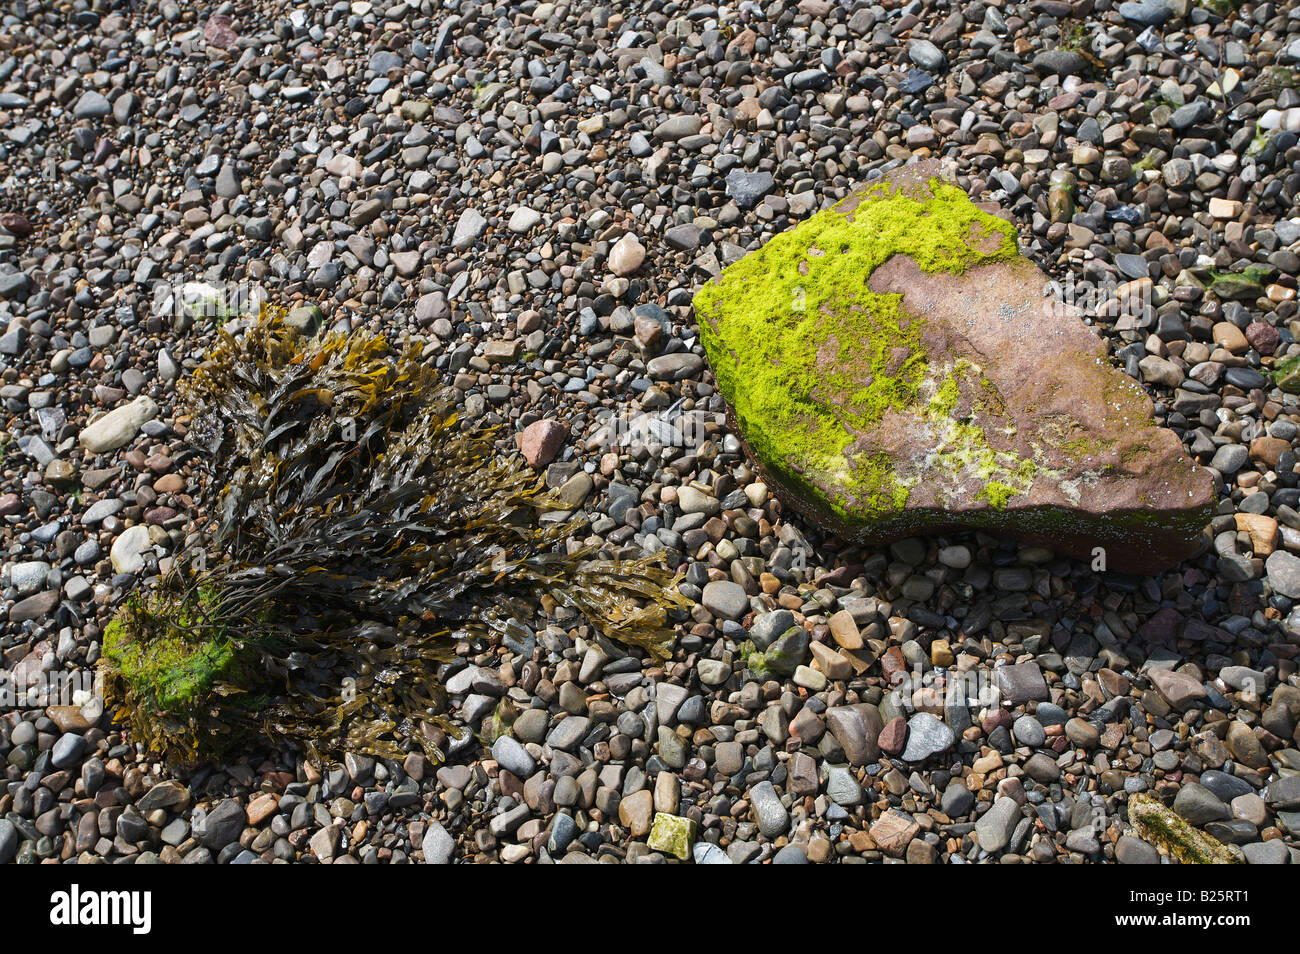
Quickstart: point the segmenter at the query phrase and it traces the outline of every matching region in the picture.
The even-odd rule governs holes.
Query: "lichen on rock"
[[[724,270],[694,297],[700,334],[721,392],[744,442],[779,494],[816,521],[868,543],[904,535],[967,527],[1006,531],[1083,557],[1100,545],[1113,556],[1112,568],[1150,570],[1190,554],[1210,513],[1213,483],[1185,455],[1176,434],[1156,427],[1146,392],[1110,365],[1103,341],[1075,315],[1044,295],[1047,278],[1018,253],[1014,226],[968,198],[935,161],[901,168],[799,225]]]

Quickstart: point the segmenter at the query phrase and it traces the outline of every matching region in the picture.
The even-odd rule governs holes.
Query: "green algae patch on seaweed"
[[[203,760],[204,754],[234,739],[230,731],[239,720],[229,718],[237,709],[244,720],[265,702],[264,685],[258,666],[257,648],[252,641],[232,638],[220,621],[222,615],[213,590],[206,588],[182,594],[157,592],[131,594],[104,631],[102,646],[105,700],[129,722],[134,738],[172,763],[187,765]]]

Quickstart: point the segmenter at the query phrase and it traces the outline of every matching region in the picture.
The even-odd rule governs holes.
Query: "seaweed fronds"
[[[410,742],[438,760],[437,738],[457,729],[442,716],[446,702],[438,674],[456,640],[484,638],[505,619],[534,620],[542,604],[562,606],[582,615],[604,636],[667,658],[675,618],[691,604],[675,590],[680,578],[651,559],[602,561],[587,547],[570,553],[567,543],[583,531],[585,521],[543,522],[538,516],[554,504],[542,481],[519,458],[502,456],[493,445],[499,431],[462,422],[437,372],[422,362],[419,345],[361,332],[308,338],[285,324],[281,311],[268,309],[238,337],[223,331],[205,362],[180,388],[181,400],[195,416],[189,436],[209,457],[214,554],[186,553],[150,597],[133,596],[121,607],[105,638],[106,685],[141,740],[180,765],[210,760],[248,732],[300,742],[318,756],[353,751],[399,759]]]

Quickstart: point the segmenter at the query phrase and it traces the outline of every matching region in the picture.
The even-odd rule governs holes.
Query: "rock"
[[[152,549],[152,543],[147,526],[137,524],[125,530],[115,539],[110,551],[110,558],[114,571],[121,574],[137,572],[144,564],[144,554]]]
[[[880,748],[878,741],[882,728],[881,716],[876,706],[864,704],[832,707],[826,710],[825,717],[828,728],[845,753],[850,765],[857,767],[873,763],[879,758]]]
[[[959,818],[966,815],[974,805],[975,795],[959,780],[955,779],[948,784],[941,798],[941,810],[951,818]]]
[[[947,70],[947,59],[935,44],[925,39],[914,39],[908,43],[907,53],[912,62],[922,69],[932,73],[939,73]]]
[[[421,847],[425,863],[442,865],[451,863],[455,850],[455,841],[440,822],[430,820],[421,843]]]
[[[1046,734],[1041,724],[1031,716],[1026,715],[1016,719],[1012,727],[1013,735],[1018,743],[1032,748],[1036,748],[1044,744],[1046,740]]]
[[[214,13],[208,19],[203,30],[203,38],[209,44],[220,49],[229,50],[235,45],[239,36],[232,26],[233,21],[230,15],[222,13]]]
[[[889,722],[884,725],[878,737],[878,747],[885,753],[892,756],[900,755],[904,750],[907,740],[908,724],[906,719],[900,714],[891,718]]]
[[[1173,708],[1182,712],[1206,697],[1205,685],[1186,673],[1157,668],[1150,670],[1149,677],[1157,690]]]
[[[697,135],[700,131],[702,125],[700,117],[696,115],[678,115],[667,118],[655,128],[654,133],[657,138],[664,142],[676,142],[685,138]]]
[[[502,768],[510,772],[520,779],[526,779],[533,773],[535,766],[535,761],[519,741],[509,736],[500,736],[492,746],[492,756]]]
[[[641,267],[647,252],[634,235],[628,233],[621,237],[610,250],[608,262],[609,268],[615,275],[624,276],[633,274]]]
[[[242,195],[242,189],[239,178],[233,165],[225,163],[219,171],[215,183],[215,190],[218,195],[225,198],[232,198]]]
[[[296,330],[299,334],[311,337],[317,334],[322,324],[324,316],[319,306],[313,305],[294,307],[286,315],[284,321],[286,325]]]
[[[508,229],[517,234],[523,234],[529,231],[541,221],[541,214],[533,209],[526,206],[519,206],[512,214],[508,223]]]
[[[1133,835],[1126,834],[1121,836],[1116,845],[1115,851],[1116,859],[1120,864],[1132,865],[1136,864],[1151,865],[1160,863],[1160,857],[1158,852],[1155,848]]]
[[[105,97],[97,91],[89,90],[82,94],[72,109],[75,119],[98,119],[109,115],[112,110],[111,105]]]
[[[1212,509],[1211,476],[1188,459],[1177,435],[1154,424],[1150,399],[1132,380],[1112,366],[1095,331],[1042,296],[1047,278],[1016,252],[1014,228],[970,203],[962,191],[942,180],[942,166],[929,162],[889,172],[885,181],[808,220],[727,268],[694,296],[701,337],[723,396],[749,451],[778,495],[821,525],[868,544],[967,527],[995,530],[1084,559],[1095,559],[1100,547],[1108,569],[1153,573],[1195,552]],[[788,410],[798,400],[828,409],[815,426]],[[820,243],[842,249],[838,255],[815,255]],[[902,293],[897,312],[879,295]],[[836,279],[847,266],[856,277],[847,287]]]
[[[158,405],[148,395],[140,395],[132,401],[107,413],[83,429],[79,435],[79,442],[90,453],[106,453],[119,448],[131,442],[145,422],[153,419],[158,413]]]
[[[751,209],[765,196],[771,192],[775,184],[773,176],[767,172],[750,172],[734,167],[725,177],[725,187],[727,195],[734,199],[739,207],[746,210]]]
[[[1202,827],[1209,822],[1232,817],[1229,806],[1225,804],[1206,788],[1194,782],[1187,782],[1180,787],[1173,804],[1173,810],[1193,826]]]
[[[458,221],[453,234],[452,243],[453,250],[461,251],[469,248],[482,236],[488,227],[488,223],[484,216],[475,209],[467,208],[462,213]]]
[[[692,853],[694,864],[716,864],[729,865],[734,863],[724,850],[715,845],[708,842],[698,842],[693,845]]]
[[[17,830],[11,821],[4,819],[0,819],[0,864],[8,864],[14,857],[20,840]]]
[[[892,808],[871,824],[869,831],[872,839],[881,851],[894,857],[902,857],[910,843],[920,831],[920,825],[915,819],[904,813]]]
[[[692,856],[692,844],[695,837],[696,823],[687,818],[659,811],[654,818],[647,843],[651,849],[673,855],[682,860],[686,860]]]
[[[23,272],[0,272],[0,300],[25,299],[32,287],[32,282],[29,276]],[[12,334],[26,339],[26,329],[15,328],[12,332],[7,332],[6,337]],[[21,348],[15,347],[7,353],[18,354]]]
[[[1276,808],[1284,810],[1292,810],[1300,808],[1300,775],[1289,775],[1270,781],[1266,791],[1267,802]]]
[[[788,844],[777,851],[772,860],[772,864],[777,865],[795,864],[799,865],[808,864],[807,854],[803,848],[796,844]]]
[[[920,762],[951,747],[955,741],[955,736],[951,728],[940,719],[930,713],[918,712],[908,720],[907,742],[900,759],[910,762]]]
[[[732,581],[712,581],[704,587],[701,602],[713,615],[727,619],[737,620],[748,611],[749,605],[748,597],[742,587]]]
[[[650,832],[653,812],[653,793],[648,789],[643,789],[624,797],[619,801],[618,814],[620,824],[629,830],[631,837],[636,838],[644,837]]]
[[[1157,26],[1163,24],[1171,14],[1169,7],[1161,0],[1141,0],[1141,2],[1125,2],[1118,5],[1118,11],[1124,18],[1141,24],[1145,26]]]
[[[655,380],[676,381],[696,375],[704,366],[704,360],[698,355],[688,352],[678,352],[653,358],[646,363],[646,370],[650,377]]]
[[[778,638],[797,625],[794,615],[788,610],[776,610],[756,617],[748,633],[749,638],[758,650],[765,650]]]
[[[86,752],[87,742],[83,736],[73,733],[65,733],[57,739],[51,751],[51,759],[56,768],[64,769],[74,767]]]
[[[232,798],[227,798],[220,802],[204,816],[201,831],[197,825],[194,834],[201,844],[214,851],[222,848],[238,839],[246,824],[246,812],[238,801]]]
[[[994,681],[1004,698],[1014,705],[1018,705],[1031,701],[1045,701],[1051,697],[1040,668],[1036,662],[1026,662],[1017,664],[998,667],[994,671]]]
[[[569,436],[569,430],[557,420],[544,419],[530,424],[523,432],[520,439],[520,451],[529,465],[535,467],[543,467],[552,462]]]
[[[25,598],[17,602],[9,609],[8,618],[11,623],[20,623],[30,620],[40,620],[49,616],[59,604],[59,590],[49,590]]]
[[[1017,801],[1007,796],[999,796],[995,800],[991,808],[980,817],[975,826],[975,834],[981,849],[986,852],[994,854],[1004,849],[1009,843],[1013,832],[1020,819],[1020,807]]]
[[[1276,593],[1290,599],[1300,599],[1300,559],[1284,550],[1275,550],[1266,560],[1265,567],[1269,584]]]
[[[1128,803],[1129,821],[1142,839],[1183,864],[1235,863],[1235,858],[1229,850],[1213,838],[1190,825],[1179,815],[1163,805],[1158,799],[1146,792],[1139,792],[1131,797]]]
[[[846,808],[851,808],[862,803],[864,795],[862,787],[850,769],[844,766],[832,766],[828,771],[826,786],[826,794],[835,803]]]
[[[1089,68],[1088,61],[1080,54],[1074,51],[1058,50],[1040,52],[1033,57],[1032,66],[1035,72],[1043,76],[1054,74],[1065,76],[1073,75],[1077,76],[1085,74]]]
[[[1291,863],[1291,851],[1285,842],[1280,839],[1274,839],[1269,841],[1252,843],[1242,846],[1242,851],[1248,864],[1256,865],[1261,864],[1278,865]]]
[[[787,832],[790,821],[789,813],[782,803],[771,782],[762,781],[750,789],[749,795],[755,818],[764,836],[770,839],[774,839]]]

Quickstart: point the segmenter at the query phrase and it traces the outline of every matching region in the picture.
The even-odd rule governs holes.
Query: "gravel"
[[[510,9],[418,2],[291,6],[262,0],[220,11],[168,1],[63,11],[32,3],[7,9],[0,69],[0,375],[8,434],[0,483],[4,541],[1,691],[95,666],[115,601],[170,567],[181,548],[208,533],[206,477],[175,392],[254,291],[291,309],[289,321],[307,331],[363,328],[419,336],[425,359],[446,375],[464,419],[500,428],[502,453],[520,453],[588,526],[567,542],[615,558],[658,554],[697,602],[666,661],[606,640],[566,610],[520,622],[519,638],[460,641],[442,673],[460,740],[436,732],[442,764],[408,740],[406,757],[321,765],[268,742],[187,775],[158,764],[92,695],[6,707],[0,717],[0,862],[322,863],[679,861],[647,844],[657,814],[688,819],[693,863],[1160,862],[1127,823],[1127,799],[1145,790],[1220,836],[1250,864],[1300,862],[1297,636],[1300,632],[1300,405],[1283,362],[1296,355],[1300,168],[1300,24],[1284,5],[1247,3],[1229,20],[1181,0],[1143,0],[1102,10],[1058,3],[637,5],[523,3]],[[748,461],[704,359],[690,297],[724,266],[905,160],[949,158],[962,189],[1008,209],[1024,252],[1077,298],[1088,284],[1139,292],[1087,311],[1112,361],[1148,390],[1156,417],[1214,477],[1219,504],[1199,555],[1156,577],[1135,577],[986,534],[957,533],[863,548],[796,516]],[[480,734],[504,711],[519,712],[501,739]]]

